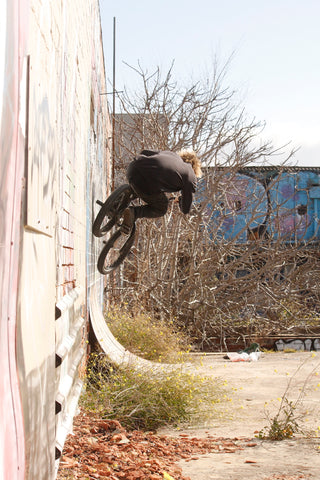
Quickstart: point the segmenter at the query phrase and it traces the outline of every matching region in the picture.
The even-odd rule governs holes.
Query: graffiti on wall
[[[277,351],[283,351],[287,349],[291,349],[299,351],[320,351],[320,338],[310,338],[302,339],[296,338],[294,339],[280,339],[275,342],[274,349]]]
[[[255,239],[265,237],[284,240],[289,242],[296,241],[320,240],[320,169],[291,169],[281,172],[277,169],[260,171],[257,169],[244,170],[240,173],[222,175],[217,184],[217,188],[213,192],[212,199],[207,203],[205,215],[209,220],[212,231],[216,232],[217,240],[234,240],[238,243],[243,243]]]

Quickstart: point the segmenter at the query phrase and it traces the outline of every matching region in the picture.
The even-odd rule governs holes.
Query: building
[[[109,149],[109,123],[99,6],[98,0],[61,1],[21,0],[3,0],[0,41],[0,92],[1,178],[0,182],[1,220],[0,264],[1,272],[0,359],[2,369],[0,384],[0,479],[50,480],[55,478],[58,460],[76,408],[82,384],[83,368],[86,356],[90,290],[93,286],[102,301],[103,279],[96,269],[96,259],[101,243],[91,238],[92,221],[97,209],[94,201],[106,199],[110,174]]]

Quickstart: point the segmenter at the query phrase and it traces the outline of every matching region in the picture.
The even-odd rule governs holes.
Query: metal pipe
[[[113,102],[112,123],[112,183],[112,191],[114,190],[115,168],[115,91],[116,93],[115,86],[115,54],[116,28],[116,17],[113,17]]]

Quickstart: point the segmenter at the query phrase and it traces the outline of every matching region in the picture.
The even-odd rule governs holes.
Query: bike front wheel
[[[124,184],[118,188],[107,198],[106,202],[102,204],[101,208],[96,217],[93,224],[92,232],[96,237],[100,237],[106,234],[115,224],[121,215],[123,211],[129,204],[131,200],[134,196],[132,189],[129,184]]]
[[[119,266],[124,260],[128,254],[134,242],[135,236],[135,224],[129,236],[123,235],[120,229],[115,231],[115,232],[106,243],[99,256],[97,266],[99,272],[104,275],[109,274]]]

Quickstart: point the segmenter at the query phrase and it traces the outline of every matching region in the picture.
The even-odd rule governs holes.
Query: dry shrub
[[[168,363],[176,363],[185,360],[190,348],[190,339],[180,330],[175,325],[173,320],[160,320],[136,306],[129,310],[127,306],[114,305],[107,308],[105,315],[106,321],[111,331],[117,340],[128,350],[149,360],[158,361],[162,361]]]

